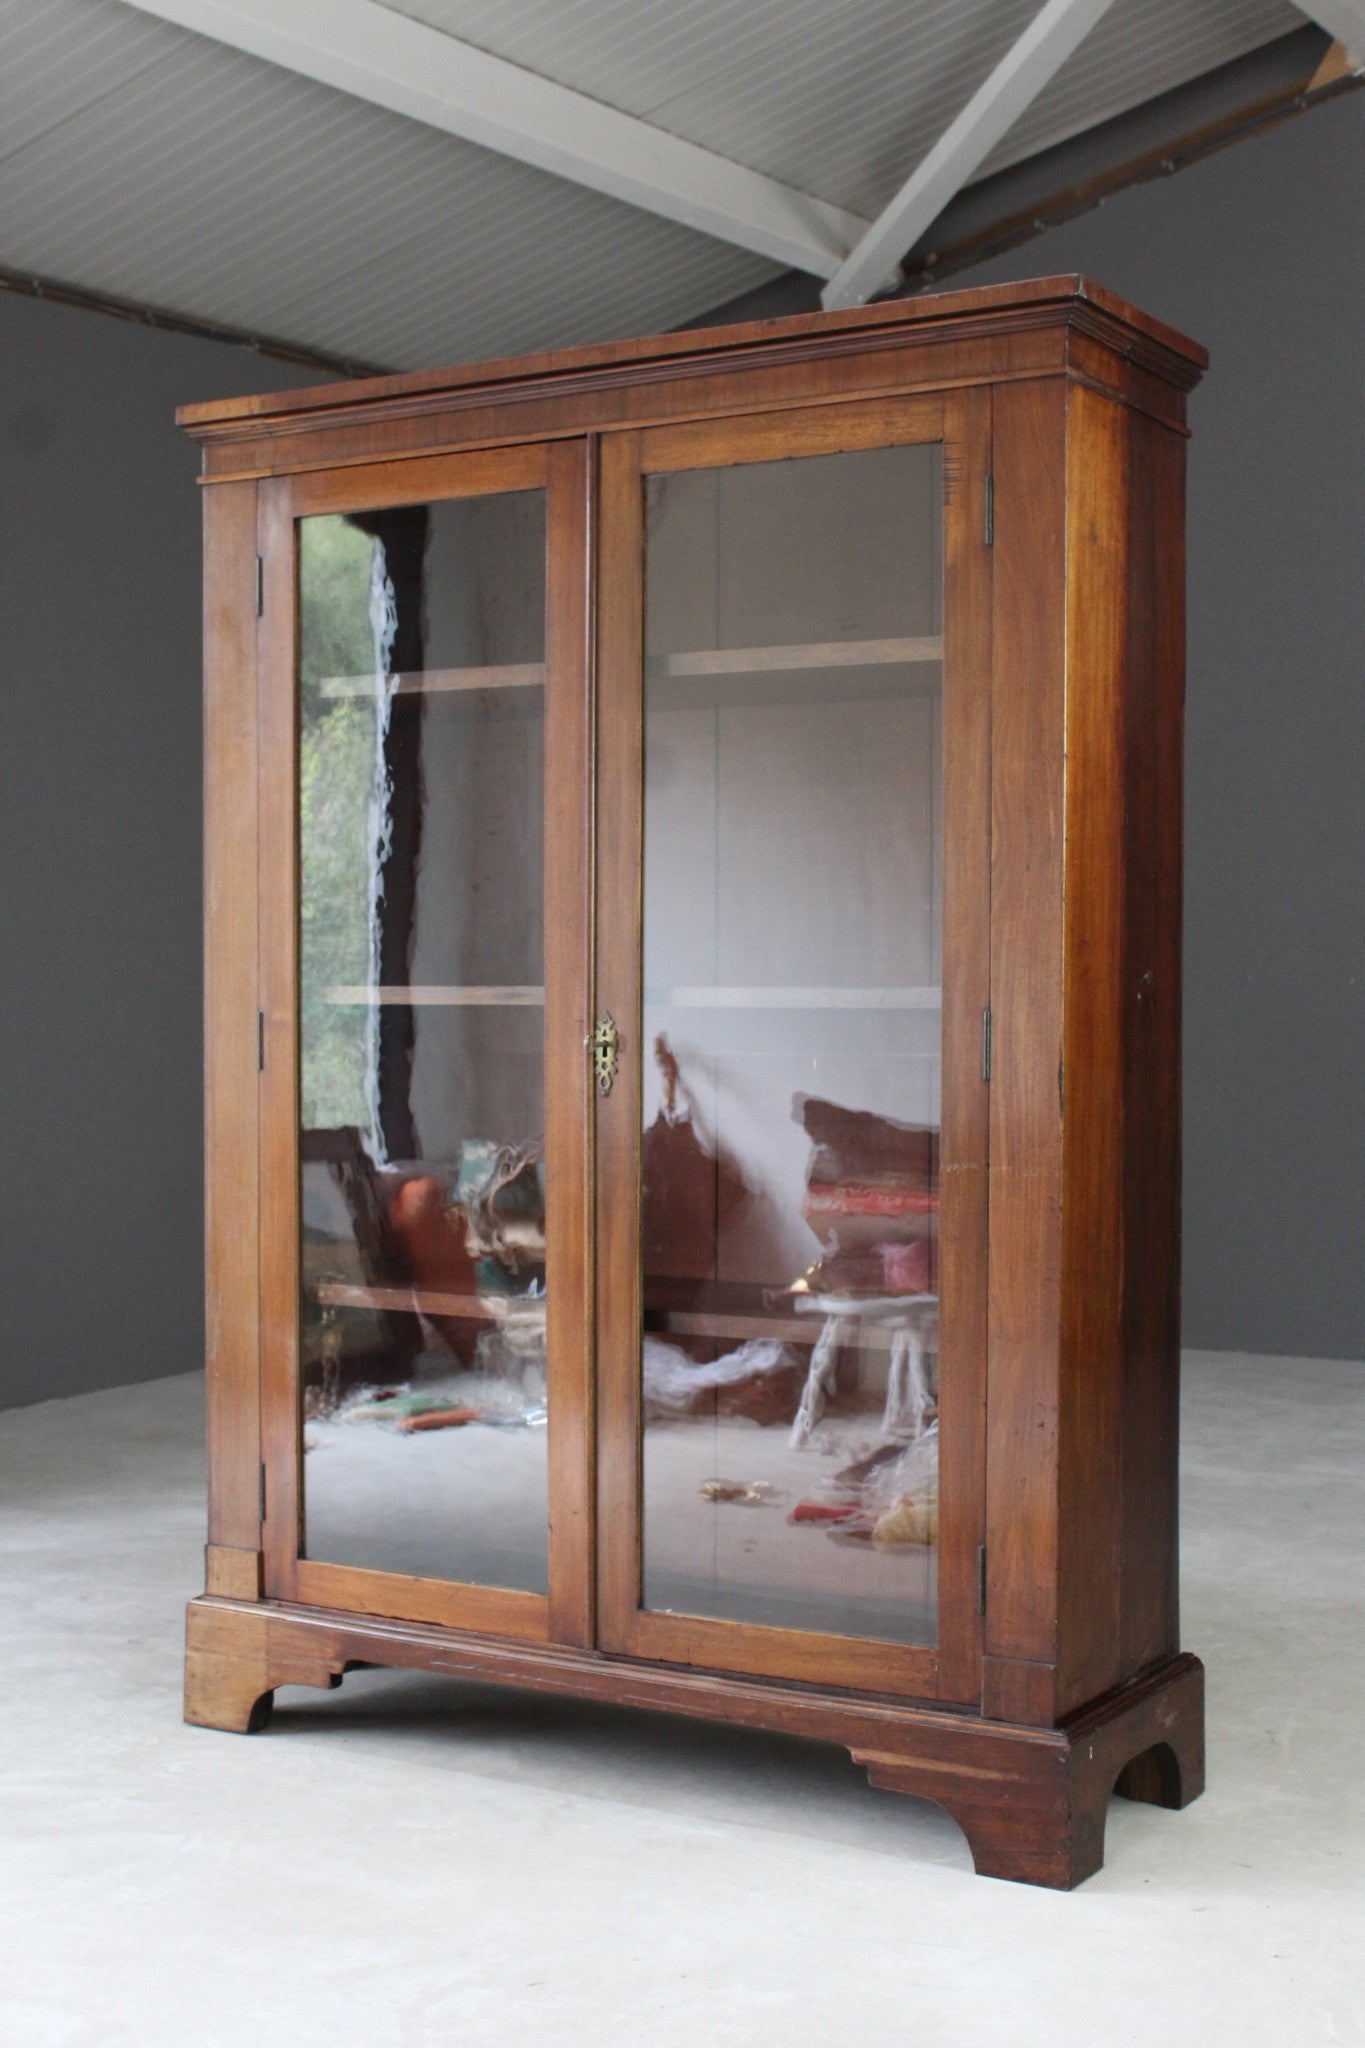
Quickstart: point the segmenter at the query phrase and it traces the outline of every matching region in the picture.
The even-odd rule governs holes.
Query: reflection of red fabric
[[[798,1095],[792,1109],[813,1143],[802,1213],[810,1229],[834,1259],[859,1258],[876,1267],[896,1249],[892,1242],[933,1238],[939,1207],[938,1180],[939,1134],[933,1127],[907,1125],[870,1111],[850,1109],[826,1100]],[[848,1284],[863,1288],[884,1286],[888,1292],[930,1292],[933,1286],[933,1252],[928,1250],[917,1260],[894,1260],[886,1274],[850,1276]]]
[[[939,1195],[899,1185],[881,1185],[862,1183],[841,1183],[809,1186],[803,1207],[808,1219],[816,1217],[873,1216],[887,1218],[936,1214],[939,1208]]]
[[[852,1109],[821,1099],[797,1094],[793,1101],[793,1116],[802,1124],[814,1147],[808,1178],[811,1186],[827,1186],[843,1182],[894,1184],[921,1190],[934,1189],[938,1180],[938,1131],[932,1127],[907,1125],[870,1111]]]
[[[856,1251],[834,1251],[807,1270],[802,1282],[803,1294],[846,1294],[852,1296],[931,1294],[937,1292],[937,1243],[935,1234],[907,1242],[879,1239]]]
[[[417,1176],[402,1183],[388,1204],[389,1226],[409,1266],[412,1283],[419,1287],[459,1294],[474,1294],[477,1290],[474,1262],[467,1249],[464,1209],[447,1206],[440,1181],[430,1176]]]
[[[479,1411],[464,1406],[445,1409],[428,1410],[404,1417],[397,1424],[399,1431],[410,1434],[463,1426],[479,1420]]]
[[[908,1244],[884,1243],[879,1248],[885,1289],[890,1294],[925,1294],[936,1290],[936,1262],[934,1241],[921,1238]]]

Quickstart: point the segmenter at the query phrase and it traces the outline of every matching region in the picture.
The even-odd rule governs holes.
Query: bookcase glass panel
[[[543,903],[545,501],[535,490],[299,521],[300,1190],[300,1374],[304,1555],[339,1565],[545,1593],[547,1587]]]
[[[676,473],[646,479],[642,1246],[643,1606],[657,1611],[924,1646],[937,1640],[938,1235],[941,1038],[942,450],[936,443]]]

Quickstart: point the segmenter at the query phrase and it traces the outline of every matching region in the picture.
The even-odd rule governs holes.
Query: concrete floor
[[[0,2038],[8,2048],[241,2048],[258,2040],[291,2048],[574,2048],[1138,2048],[1284,2048],[1365,2043],[1365,1836],[1360,1462],[1365,1367],[1196,1353],[1187,1360],[1185,1637],[1209,1664],[1209,1792],[1183,1815],[1114,1801],[1104,1872],[1069,1896],[976,1879],[957,1829],[933,1808],[870,1789],[844,1756],[821,1748],[401,1674],[354,1673],[336,1694],[283,1691],[269,1733],[250,1739],[186,1729],[179,1721],[180,1604],[201,1582],[200,1382],[186,1377],[0,1415],[0,1505],[6,1642],[0,1900]]]

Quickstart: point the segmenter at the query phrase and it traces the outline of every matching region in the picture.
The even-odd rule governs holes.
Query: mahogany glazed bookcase
[[[1206,363],[1200,348],[1084,279],[1062,278],[185,408],[206,484],[209,1543],[206,1593],[188,1609],[187,1718],[224,1730],[262,1727],[280,1685],[332,1686],[357,1665],[406,1666],[803,1735],[846,1747],[877,1785],[937,1802],[961,1823],[980,1872],[1065,1888],[1098,1868],[1110,1793],[1179,1807],[1202,1789],[1202,1667],[1178,1645],[1176,1520],[1185,396]]]

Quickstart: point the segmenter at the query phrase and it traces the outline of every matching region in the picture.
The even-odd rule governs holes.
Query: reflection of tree
[[[383,765],[387,794],[387,827],[378,884],[375,965],[380,985],[405,985],[410,983],[424,804],[422,761],[423,694],[394,695],[383,741]],[[376,537],[396,609],[388,665],[393,673],[419,673],[425,664],[424,574],[429,524],[429,508],[419,505],[351,515],[353,524]],[[416,1159],[421,1151],[411,1106],[415,1020],[411,1006],[383,1005],[378,1013],[376,1110],[383,1158]]]
[[[362,1007],[324,1004],[320,993],[327,985],[364,983],[368,976],[369,944],[365,880],[371,853],[368,842],[374,763],[374,707],[365,697],[326,697],[319,690],[323,678],[372,673],[375,651],[368,607],[374,540],[338,516],[309,518],[300,525],[299,574],[300,752],[302,1040],[302,1122],[307,1129],[366,1125],[366,1015]]]
[[[376,1032],[362,1006],[326,1004],[320,992],[330,984],[404,984],[409,981],[423,804],[421,748],[423,701],[420,694],[393,695],[379,731],[373,695],[324,695],[326,678],[421,670],[424,638],[423,573],[429,519],[426,506],[312,519],[301,522],[299,568],[302,1046],[303,1123],[306,1128],[371,1127],[377,1118],[381,1156],[412,1159],[419,1151],[411,1110],[412,1012],[405,1004],[379,1007]],[[393,631],[380,639],[371,603],[377,574],[388,587],[397,613]]]

